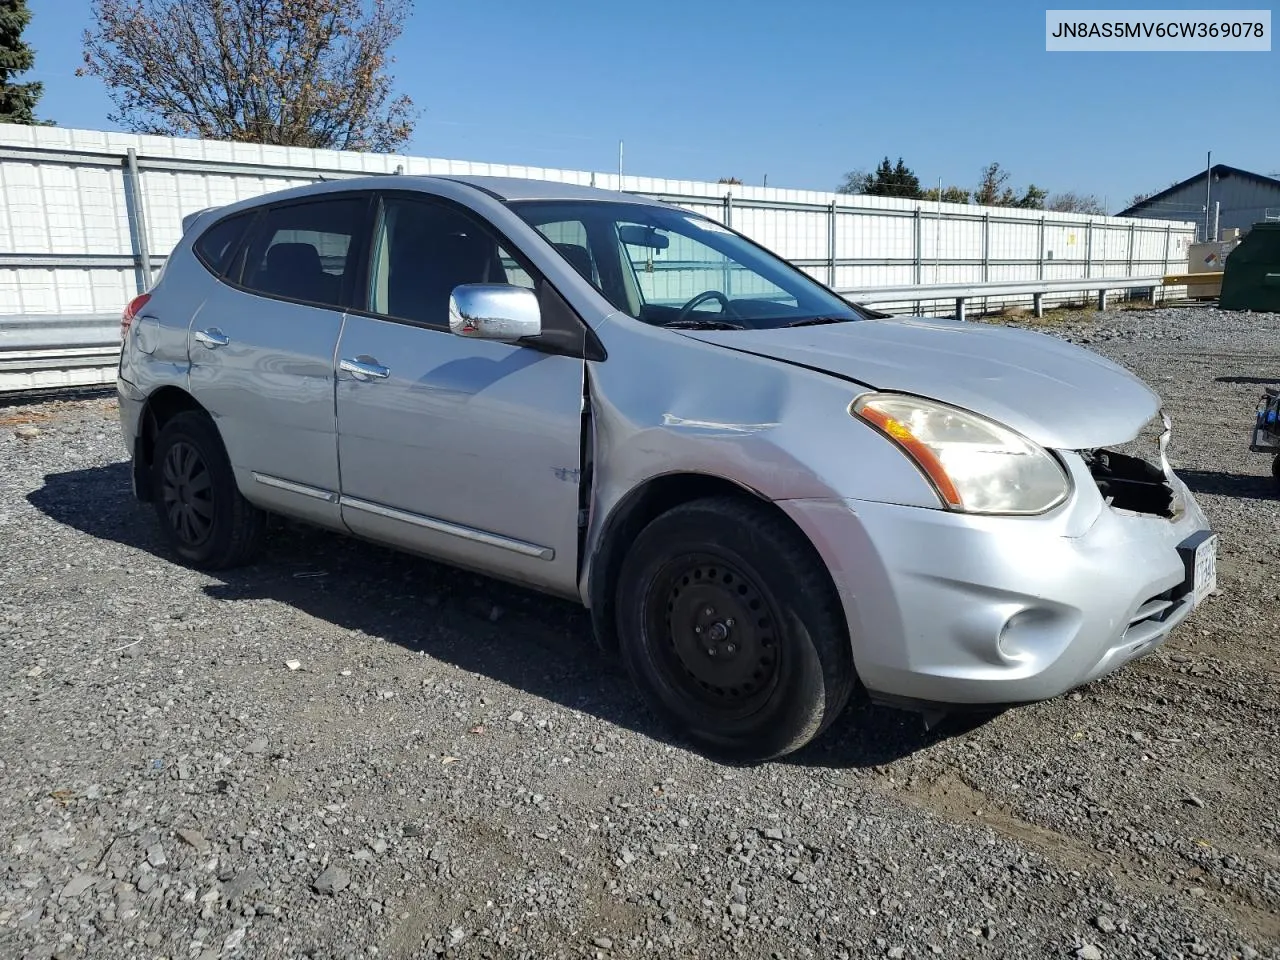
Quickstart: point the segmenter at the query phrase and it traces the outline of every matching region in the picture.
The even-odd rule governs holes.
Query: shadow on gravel
[[[1215,382],[1234,384],[1252,384],[1271,385],[1280,384],[1280,376],[1272,378],[1252,376],[1223,376],[1215,378]]]
[[[1177,474],[1194,493],[1213,494],[1245,499],[1276,499],[1280,492],[1280,487],[1274,477],[1206,470],[1190,470],[1178,469]]]
[[[594,641],[587,611],[577,604],[300,524],[278,521],[262,558],[250,568],[208,575],[218,580],[202,588],[214,600],[271,599],[344,629],[379,638],[628,729],[661,742],[677,743],[650,714],[619,663],[601,653]],[[172,562],[149,507],[132,499],[128,464],[120,464],[46,475],[43,487],[27,495],[30,503],[52,519],[96,538],[149,552],[166,563]],[[889,763],[971,728],[976,718],[950,718],[927,733],[918,715],[859,702],[853,705],[820,740],[783,762],[805,766],[852,769]]]

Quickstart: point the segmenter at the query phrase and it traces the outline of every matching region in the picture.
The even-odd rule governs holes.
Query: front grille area
[[[1161,469],[1144,460],[1108,449],[1084,451],[1082,456],[1105,501],[1114,508],[1169,518],[1174,517],[1174,491]]]
[[[1105,501],[1116,509],[1169,518],[1176,516],[1177,504],[1173,488],[1161,467],[1160,439],[1166,429],[1162,414],[1149,421],[1135,438],[1127,442],[1102,449],[1085,450],[1080,452]]]
[[[1141,645],[1165,633],[1169,628],[1169,621],[1175,617],[1189,600],[1189,594],[1184,590],[1175,589],[1153,596],[1141,605],[1133,615],[1123,636],[1123,640],[1126,644]]]

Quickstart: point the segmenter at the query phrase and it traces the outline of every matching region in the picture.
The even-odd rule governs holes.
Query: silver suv
[[[154,288],[127,307],[118,389],[136,496],[152,503],[176,555],[196,567],[219,569],[249,561],[263,536],[265,512],[275,512],[583,602],[602,645],[619,652],[655,711],[705,750],[749,760],[777,756],[802,746],[832,723],[856,689],[882,701],[931,710],[1045,699],[1102,675],[1155,646],[1214,587],[1214,541],[1203,515],[1164,457],[1169,435],[1156,395],[1118,365],[1052,338],[979,324],[870,315],[731,229],[679,208],[622,194],[523,179],[398,177],[339,181],[293,189],[193,215]]]

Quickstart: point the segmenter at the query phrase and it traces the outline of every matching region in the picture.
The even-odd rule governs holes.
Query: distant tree
[[[392,98],[389,47],[401,34],[412,0],[92,0],[92,24],[84,34],[84,64],[77,73],[102,79],[119,112],[110,118],[135,131],[315,148],[390,151],[406,143],[412,132],[412,103],[406,96]]]
[[[907,167],[900,157],[895,165],[886,156],[872,174],[859,170],[846,173],[844,182],[837,188],[837,193],[918,198],[922,196],[918,177]]]
[[[34,63],[34,51],[20,38],[31,17],[25,0],[0,0],[0,123],[38,124],[34,114],[35,107],[43,92],[41,82],[15,83],[15,76],[30,70]]]
[[[1009,173],[1001,168],[998,162],[993,162],[983,169],[978,186],[974,192],[974,202],[981,205],[997,205],[1001,196],[1001,193],[1010,177]]]
[[[734,185],[742,185],[743,181],[739,178],[733,177],[722,177],[717,180],[717,184]]]
[[[1126,209],[1140,204],[1163,191],[1159,190],[1135,193],[1128,201],[1126,205]],[[1180,180],[1172,180],[1168,187],[1176,186],[1183,182]]]
[[[1096,195],[1088,194],[1080,194],[1073,191],[1065,191],[1050,196],[1045,203],[1044,209],[1057,212],[1070,212],[1097,215],[1106,215],[1106,210],[1104,204]]]
[[[904,163],[900,156],[895,165],[891,165],[887,155],[871,177],[864,192],[870,195],[912,198],[919,198],[921,194],[919,178]]]
[[[998,164],[994,162],[983,168],[979,184],[973,193],[974,202],[981,205],[1025,208],[1030,209],[1042,209],[1048,192],[1031,183],[1021,195],[1006,185],[1011,175]]]
[[[836,188],[836,192],[842,194],[865,194],[872,180],[872,175],[863,170],[855,170],[845,174],[843,182]]]
[[[971,198],[971,191],[954,185],[943,188],[940,195],[937,187],[926,188],[921,195],[921,199],[934,202],[938,201],[963,204],[969,203]]]

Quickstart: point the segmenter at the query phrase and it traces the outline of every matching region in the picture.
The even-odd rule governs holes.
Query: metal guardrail
[[[53,315],[41,316],[0,317],[0,395],[52,389],[110,385],[115,381],[120,348],[119,315]],[[955,300],[957,320],[965,320],[965,302],[969,299],[1032,295],[1036,316],[1042,316],[1044,294],[1098,291],[1098,309],[1105,309],[1108,292],[1140,289],[1161,290],[1164,276],[1132,278],[1105,278],[942,285],[869,287],[836,291],[852,302],[866,305]]]
[[[955,299],[955,319],[966,320],[965,304],[968,299],[1032,295],[1035,317],[1043,317],[1043,295],[1053,293],[1098,292],[1097,309],[1106,309],[1107,295],[1111,291],[1160,288],[1164,276],[1130,277],[999,282],[947,285],[907,285],[843,289],[836,291],[843,297],[855,303],[870,305]]]
[[[114,382],[120,350],[120,321],[118,315],[36,315],[0,318],[0,394],[106,385]]]

